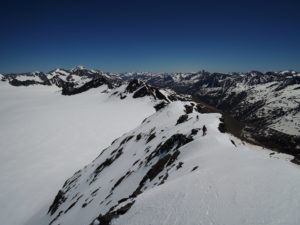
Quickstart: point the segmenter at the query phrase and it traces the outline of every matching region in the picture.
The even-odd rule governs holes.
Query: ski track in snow
[[[126,99],[122,101],[117,97],[99,93],[106,87],[94,89],[79,95],[71,96],[62,96],[58,88],[45,86],[13,87],[6,83],[0,81],[0,215],[1,225],[21,225],[41,209],[45,215],[55,195],[66,179],[91,161],[116,138],[139,125],[143,119],[155,111],[151,102],[144,99]]]

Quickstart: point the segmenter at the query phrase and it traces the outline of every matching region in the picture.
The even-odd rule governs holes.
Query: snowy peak
[[[299,184],[299,179],[289,179],[291,182],[283,183],[288,174],[297,177],[299,173],[293,173],[295,168],[289,164],[273,159],[269,151],[252,151],[258,148],[244,143],[233,137],[223,133],[222,124],[220,120],[221,115],[213,113],[207,114],[199,113],[199,106],[192,102],[183,102],[178,101],[170,103],[143,121],[141,125],[112,142],[110,146],[103,150],[93,162],[77,172],[66,181],[50,206],[48,212],[44,219],[49,225],[98,224],[118,224],[122,225],[139,224],[192,224],[202,219],[205,223],[213,220],[217,224],[259,224],[261,220],[256,215],[269,215],[265,222],[269,224],[276,220],[284,221],[285,224],[296,224],[297,217],[295,213],[297,209],[297,201],[289,201],[291,211],[278,212],[277,207],[269,207],[286,199],[282,192],[282,184],[291,196],[297,195],[297,188]],[[261,197],[268,192],[268,197]]]
[[[72,69],[70,70],[73,72],[80,71],[81,70],[85,70],[85,67],[82,65],[78,65]]]
[[[150,96],[154,97],[154,99],[164,100],[167,102],[173,101],[178,99],[179,96],[177,95],[173,92],[169,91],[170,92],[165,91],[164,93],[160,90],[159,89],[148,85],[142,81],[140,80],[134,79],[130,81],[125,90],[126,93],[134,93],[133,96],[133,98],[143,97],[146,96]]]
[[[81,93],[86,91],[92,88],[96,88],[102,86],[102,85],[106,85],[111,89],[118,85],[118,83],[111,79],[105,76],[98,75],[82,84],[83,85],[78,86],[73,83],[68,82],[64,83],[63,82],[62,90],[62,94],[65,95],[72,95]]]
[[[76,67],[75,69],[69,70],[58,68],[47,73],[38,72],[30,73],[14,74],[10,74],[4,75],[11,85],[16,86],[42,85],[55,85],[59,87],[67,86],[72,87],[78,87],[82,86],[87,83],[101,78],[119,80],[116,76],[104,73],[100,71],[86,69],[82,67]]]
[[[65,70],[63,69],[58,68],[54,70],[49,72],[49,74],[53,76],[58,75],[68,76],[70,73],[68,70]]]
[[[279,72],[279,74],[296,74],[297,72],[293,70],[287,70]]]
[[[186,163],[178,159],[187,146],[196,139],[200,140],[206,137],[207,132],[214,132],[221,133],[218,129],[219,123],[219,114],[209,114],[205,115],[198,112],[198,107],[193,103],[174,102],[161,109],[151,116],[145,119],[139,127],[117,139],[106,149],[89,165],[82,170],[74,174],[74,176],[66,181],[63,187],[58,193],[48,210],[51,220],[49,224],[71,224],[81,218],[76,217],[80,211],[86,212],[85,217],[85,223],[92,224],[98,221],[102,224],[109,224],[113,219],[129,210],[134,203],[136,198],[142,193],[176,178],[176,180],[198,169],[196,163]]]
[[[129,96],[134,99],[138,98],[149,97],[153,99],[154,107],[157,111],[163,108],[168,104],[171,102],[176,101],[189,101],[190,97],[188,96],[176,94],[174,91],[168,90],[159,89],[151,86],[142,81],[136,79],[132,79],[128,84],[127,82],[119,87],[115,88],[110,91],[114,92],[112,94],[120,97],[120,99],[124,99],[128,97]]]
[[[28,86],[36,84],[43,85],[51,85],[48,79],[46,74],[42,72],[34,72],[32,73],[11,74],[8,74],[4,75],[4,77],[3,81],[8,81],[9,83],[10,84],[14,86]]]
[[[115,78],[99,71],[91,70],[86,69],[82,67],[77,67],[71,70],[64,70],[60,69],[53,71],[49,77],[51,81],[51,83],[60,87],[75,88],[79,88],[85,85],[84,90],[87,86],[91,86],[95,85],[96,87],[96,83],[101,79],[104,83],[104,80],[110,80],[115,79]],[[106,81],[106,83],[110,83],[108,82]]]

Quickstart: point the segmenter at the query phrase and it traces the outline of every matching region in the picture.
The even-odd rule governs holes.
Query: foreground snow
[[[95,89],[79,95],[66,97],[61,95],[58,88],[49,86],[13,87],[4,82],[0,82],[0,192],[0,216],[1,224],[10,225],[19,225],[23,224],[39,211],[45,215],[50,203],[66,178],[95,158],[103,148],[107,146],[117,137],[137,126],[146,117],[154,112],[153,105],[149,99],[126,99],[122,101],[118,98],[101,92],[105,87]]]
[[[115,225],[150,225],[165,224],[180,225],[184,224],[191,225],[196,224],[205,225],[209,224],[218,225],[251,225],[256,224],[261,225],[265,224],[272,225],[295,225],[299,224],[300,217],[299,213],[300,201],[299,187],[300,183],[300,168],[282,159],[269,158],[269,152],[261,152],[253,151],[252,147],[243,145],[236,140],[238,147],[231,146],[224,140],[214,140],[213,143],[219,143],[214,146],[203,139],[183,149],[184,154],[178,158],[186,164],[190,163],[199,166],[197,170],[185,176],[178,177],[174,175],[173,180],[150,190],[139,196],[128,213],[111,222]]]
[[[297,225],[300,219],[298,211],[300,204],[300,172],[299,167],[289,162],[285,155],[275,155],[270,151],[244,143],[227,134],[222,133],[218,130],[220,114],[202,114],[194,110],[188,113],[188,119],[178,124],[178,118],[185,114],[185,102],[173,102],[146,119],[142,124],[135,129],[125,134],[118,139],[90,164],[74,174],[74,176],[67,180],[51,206],[48,215],[31,220],[29,224],[75,225],[88,224],[98,224],[103,221],[121,225],[200,224],[218,224],[235,225],[272,224]],[[207,126],[207,134],[203,136],[203,125]]]

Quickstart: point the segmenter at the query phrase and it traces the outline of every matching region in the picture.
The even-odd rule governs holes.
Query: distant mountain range
[[[249,141],[261,144],[270,148],[275,148],[282,152],[289,153],[299,157],[300,147],[300,73],[294,71],[272,72],[262,73],[257,71],[253,71],[248,73],[234,73],[230,74],[212,73],[202,71],[197,73],[189,73],[161,74],[155,75],[147,73],[137,74],[133,74],[130,76],[125,76],[125,79],[132,79],[131,77],[144,80],[146,82],[157,87],[166,88],[170,88],[179,93],[188,94],[192,96],[195,100],[203,102],[223,111],[240,122],[238,131],[232,130],[240,137]]]
[[[284,152],[299,157],[300,147],[300,73],[295,71],[290,70],[278,72],[268,72],[264,73],[257,71],[253,71],[246,73],[232,73],[228,74],[218,73],[212,73],[205,71],[201,71],[193,73],[151,73],[147,72],[133,73],[112,73],[87,69],[83,67],[77,67],[70,70],[60,69],[56,69],[47,73],[39,72],[1,75],[1,80],[9,82],[12,86],[47,85],[55,85],[62,88],[62,95],[71,95],[80,93],[105,84],[112,88],[120,86],[124,82],[136,79],[140,80],[154,87],[174,90],[177,93],[189,96],[195,100],[216,108],[216,110],[220,110],[233,118],[237,120],[237,126],[228,125],[227,129],[242,139]]]

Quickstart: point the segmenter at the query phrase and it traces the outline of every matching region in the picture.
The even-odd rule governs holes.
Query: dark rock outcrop
[[[62,94],[65,95],[73,95],[81,93],[86,91],[92,88],[96,88],[101,86],[103,85],[107,85],[109,89],[110,88],[113,88],[113,86],[112,82],[108,79],[104,77],[101,77],[90,81],[79,87],[75,87],[68,85],[63,85],[62,90]]]

